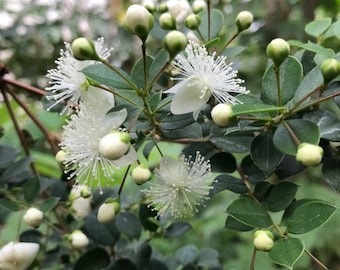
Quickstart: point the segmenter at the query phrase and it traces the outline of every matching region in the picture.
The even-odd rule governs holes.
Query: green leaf
[[[196,259],[197,263],[196,262],[197,266],[198,266],[204,269],[211,269],[219,266],[219,254],[217,250],[211,248],[203,247],[199,252],[198,258]]]
[[[30,172],[29,165],[32,161],[30,158],[26,157],[15,162],[10,164],[9,167],[8,166],[0,177],[0,182],[11,182],[9,181],[21,182],[26,179],[30,177],[31,177],[32,173]]]
[[[12,211],[18,211],[20,209],[19,204],[18,204],[15,202],[6,198],[1,198],[0,201],[0,209],[2,208],[6,208]]]
[[[181,221],[175,221],[167,228],[164,234],[165,237],[168,238],[174,238],[179,236],[191,229],[192,227],[189,223]]]
[[[268,257],[273,263],[292,269],[294,265],[297,261],[302,255],[304,251],[304,244],[300,239],[294,238],[285,238],[275,241],[273,248],[268,253]]]
[[[284,154],[276,149],[273,143],[273,134],[272,130],[264,133],[257,136],[253,141],[251,146],[251,150],[250,154],[256,166],[262,170],[264,174],[268,177],[272,174],[280,163],[284,156]]]
[[[131,89],[131,86],[115,72],[103,64],[96,64],[89,66],[82,70],[83,73],[91,80],[97,83],[105,85],[109,87],[111,87],[121,89]],[[133,81],[129,74],[122,70],[117,67],[115,68],[128,80]]]
[[[228,135],[220,137],[210,137],[209,140],[215,147],[222,151],[226,152],[237,153],[241,153],[249,151],[251,144],[253,140],[253,136],[252,135],[244,134],[242,137],[242,134],[238,136],[239,135],[228,134]]]
[[[138,270],[137,266],[130,260],[126,258],[119,258],[119,259],[114,262],[114,264],[107,270],[123,270],[121,269],[128,270]]]
[[[134,65],[131,72],[131,76],[138,87],[144,89],[146,84],[145,85],[144,72],[144,63],[143,58],[140,58]],[[153,59],[151,56],[147,55],[146,58],[146,66],[145,64],[146,70],[146,77],[148,73],[148,71],[153,61]]]
[[[287,207],[289,206],[289,205],[294,199],[299,186],[293,183],[285,181],[286,182],[281,182],[273,187],[270,192],[268,197],[262,202],[263,204],[269,211],[276,212],[283,210]]]
[[[16,149],[10,146],[6,145],[0,145],[0,169],[3,169],[9,166],[19,155],[19,151]]]
[[[277,106],[260,103],[256,104],[257,103],[246,103],[244,104],[239,104],[233,105],[232,110],[234,116],[236,116],[246,114],[254,114],[266,112],[277,112],[287,109],[284,107],[277,107]]]
[[[323,165],[322,170],[322,174],[325,180],[335,191],[340,192],[340,160],[338,159],[333,159],[329,160],[326,160]]]
[[[305,76],[297,89],[295,93],[292,101],[293,105],[317,87],[323,83],[323,77],[320,69],[319,66],[316,66]],[[300,106],[306,103],[309,99],[305,100]]]
[[[157,213],[157,212],[150,207],[145,204],[141,204],[139,210],[139,218],[143,227],[148,230],[153,232],[157,230],[159,226],[156,219]]]
[[[247,48],[243,46],[234,46],[232,47],[228,47],[221,53],[228,58],[231,58],[236,56],[242,52]]]
[[[194,263],[198,256],[199,252],[198,248],[194,245],[192,244],[188,244],[190,245],[187,245],[178,249],[175,255],[176,260],[180,263],[180,264],[185,265],[192,263]]]
[[[167,50],[163,49],[161,49],[155,56],[150,66],[148,72],[148,76],[150,82],[159,72],[162,69],[169,59],[169,55]]]
[[[316,38],[320,37],[330,26],[332,22],[332,19],[330,18],[323,18],[321,19],[315,20],[311,22],[308,23],[305,27],[305,32],[310,35]]]
[[[239,221],[231,216],[228,216],[225,223],[225,228],[226,228],[237,231],[242,232],[250,231],[254,229],[254,227],[252,226],[247,225]]]
[[[227,213],[237,220],[245,224],[250,226],[264,228],[270,226],[272,223],[271,218],[265,209],[260,204],[250,197],[246,195],[242,195],[237,199],[230,204],[227,209]]]
[[[149,95],[149,102],[148,100],[151,110],[153,111],[157,108],[159,103],[160,103],[162,97],[162,93],[163,92],[159,91],[153,94],[151,93],[153,95]]]
[[[138,244],[138,245],[135,249],[134,260],[133,260],[138,267],[142,269],[146,267],[148,264],[151,256],[152,250],[152,249],[149,243],[145,240]]]
[[[214,187],[210,190],[210,196],[212,196],[219,192],[226,190],[229,190],[235,193],[243,194],[247,192],[248,192],[248,190],[244,183],[243,183],[241,179],[232,176],[227,174],[222,174],[218,176],[217,176],[212,186]]]
[[[334,34],[339,40],[340,38],[340,20],[336,21],[333,25],[334,25]]]
[[[164,137],[168,138],[169,139],[190,138],[202,138],[202,130],[200,125],[196,122],[193,123],[187,126],[181,128],[169,130],[163,130]]]
[[[39,207],[40,210],[45,213],[48,212],[52,211],[54,208],[58,203],[60,199],[61,198],[50,197],[42,201],[41,205]]]
[[[216,9],[211,9],[210,12],[210,38],[208,35],[208,25],[209,25],[208,21],[208,17],[207,10],[204,10],[198,14],[201,20],[201,22],[199,28],[200,33],[202,34],[205,40],[208,40],[217,36],[221,30],[224,24],[224,18],[223,14],[220,10]]]
[[[188,125],[194,122],[194,118],[193,120],[192,115],[190,112],[190,114],[174,115],[170,115],[161,120],[160,126],[162,129],[166,129],[170,130],[174,129],[178,129]]]
[[[103,248],[99,247],[95,247],[95,248],[89,250],[82,254],[82,255],[76,262],[73,269],[76,270],[98,270],[105,269],[110,263],[110,257],[106,250]]]
[[[335,54],[335,53],[332,49],[321,47],[323,46],[314,43],[308,42],[310,43],[304,43],[300,41],[296,40],[289,40],[288,43],[292,46],[294,46],[305,49],[306,50],[311,51],[329,58],[333,57]]]
[[[319,200],[311,200],[303,199],[294,202],[287,208],[283,215],[282,220],[282,224],[286,226],[289,233],[296,234],[302,234],[313,230],[325,223],[334,213],[337,208],[333,206],[326,202]]]
[[[294,95],[301,81],[303,74],[303,70],[302,65],[298,59],[290,55],[280,66],[280,76],[281,98],[281,105],[286,104]],[[266,70],[262,80],[263,96],[265,100],[269,103],[274,105],[278,105],[278,101],[277,82],[275,72],[276,67],[273,63]]]
[[[301,141],[299,142],[304,142],[312,144],[318,145],[320,137],[319,129],[317,125],[310,121],[302,119],[294,119],[286,121],[297,137]],[[296,155],[297,147],[296,143],[295,143],[284,124],[282,122],[275,132],[273,138],[273,142],[276,148],[283,153],[294,156]]]
[[[23,189],[23,193],[26,201],[29,202],[33,202],[35,198],[39,195],[40,187],[40,181],[39,177],[32,177],[25,182]]]
[[[142,226],[138,218],[133,214],[129,212],[119,212],[115,219],[115,224],[119,232],[123,233],[130,237],[131,238],[138,238],[141,233]]]
[[[214,172],[227,173],[231,173],[235,171],[237,166],[236,164],[236,160],[234,156],[228,153],[222,152],[220,152],[215,154],[210,158],[211,170]]]

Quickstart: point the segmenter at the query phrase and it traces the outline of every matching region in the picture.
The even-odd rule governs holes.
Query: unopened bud
[[[79,230],[74,230],[71,235],[68,236],[68,237],[71,242],[72,247],[76,249],[79,249],[87,247],[88,243],[89,245],[89,240],[87,236],[81,231]]]
[[[182,33],[176,30],[173,30],[166,35],[164,39],[164,46],[169,53],[171,58],[173,58],[180,52],[186,48],[187,44],[187,40],[186,36]]]
[[[71,45],[71,49],[74,57],[78,60],[96,60],[100,61],[101,60],[97,53],[96,52],[95,45],[93,41],[89,39],[81,37],[74,40]]]
[[[267,230],[257,230],[254,234],[254,238],[253,243],[256,249],[260,251],[269,251],[273,248],[274,244],[274,237],[273,233]]]
[[[97,217],[98,221],[104,224],[111,222],[119,211],[120,210],[120,206],[119,202],[115,201],[112,201],[108,200],[99,207]]]
[[[176,21],[175,19],[170,13],[166,12],[162,14],[161,14],[159,18],[159,23],[162,28],[166,30],[172,30],[176,29]]]
[[[232,107],[230,104],[220,103],[213,107],[213,108],[211,111],[211,115],[213,122],[217,125],[221,127],[225,127],[229,125],[230,123],[234,118],[233,114]]]
[[[287,58],[290,52],[290,46],[288,43],[288,42],[281,38],[275,38],[277,39],[273,39],[267,46],[266,50],[267,56],[271,58],[276,66],[280,66],[283,61]]]
[[[59,150],[61,151],[58,151],[55,157],[55,161],[56,160],[58,164],[62,165],[66,159],[67,155],[65,151],[63,150]]]
[[[253,14],[248,11],[241,11],[237,16],[235,20],[236,25],[239,33],[249,28],[251,25],[253,21]]]
[[[151,176],[151,171],[144,165],[142,164],[133,169],[132,173],[131,171],[131,176],[134,181],[137,185],[140,185],[145,183],[150,180]]]
[[[130,5],[126,13],[125,22],[125,26],[128,31],[132,34],[137,35],[142,41],[143,42],[145,41],[148,35],[154,24],[154,20],[153,16],[144,6],[136,4]]]
[[[118,159],[127,153],[131,146],[129,133],[125,132],[115,131],[106,135],[100,140],[98,149],[100,154],[104,157],[111,160],[116,160]]]
[[[192,30],[196,30],[199,27],[201,20],[199,16],[195,14],[190,14],[185,20],[185,25],[188,29]]]
[[[197,14],[198,13],[207,8],[207,4],[205,0],[195,0],[192,5],[193,12]]]
[[[329,58],[331,59],[326,59],[320,66],[322,74],[323,74],[324,80],[325,83],[329,83],[331,81],[339,75],[340,75],[340,63],[338,60]]]
[[[35,228],[39,227],[43,219],[43,212],[36,208],[32,207],[28,209],[23,217],[24,222],[30,226]]]
[[[306,166],[316,166],[320,164],[322,160],[323,154],[323,148],[317,145],[309,144],[311,143],[302,143],[298,145],[298,147],[296,156],[296,160]]]
[[[154,4],[152,0],[144,0],[143,2],[143,6],[151,13],[155,12],[156,10],[155,4]]]

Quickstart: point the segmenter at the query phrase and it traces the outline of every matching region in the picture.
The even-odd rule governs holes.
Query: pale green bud
[[[56,160],[58,164],[62,165],[63,163],[66,159],[67,155],[65,151],[61,150],[59,151],[58,151],[55,157],[55,161]]]
[[[146,0],[144,1],[143,2],[143,6],[151,13],[155,12],[156,11],[156,7],[154,3],[152,3],[154,2],[150,0]]]
[[[99,207],[98,211],[97,218],[99,222],[105,224],[110,222],[114,219],[116,215],[120,210],[120,205],[118,202],[109,200],[108,201],[104,203]]]
[[[205,0],[195,0],[192,5],[193,12],[197,14],[198,13],[202,11],[207,8],[207,4]]]
[[[85,38],[81,37],[74,40],[71,45],[71,49],[74,57],[78,60],[96,60],[100,61],[101,60],[96,51],[94,42],[92,40]]]
[[[98,148],[99,153],[104,157],[111,160],[116,160],[123,156],[124,155],[129,151],[131,145],[130,141],[130,137],[128,133],[126,132],[114,131],[106,135],[100,140]]]
[[[298,147],[296,156],[296,160],[306,166],[316,166],[320,164],[322,160],[323,154],[323,148],[317,145],[315,145],[308,143],[302,143],[298,145]]]
[[[238,29],[238,32],[241,32],[249,28],[251,25],[253,21],[253,14],[248,11],[241,11],[237,16],[235,20],[236,25]]]
[[[131,176],[135,183],[138,185],[144,184],[146,182],[150,180],[151,176],[151,171],[144,165],[142,164],[133,169],[132,173],[131,171]]]
[[[340,63],[338,60],[330,58],[331,59],[326,59],[320,66],[322,74],[323,74],[324,80],[325,83],[329,83],[331,81],[339,75],[340,75]]]
[[[260,251],[269,251],[273,248],[274,244],[274,237],[273,233],[267,230],[257,230],[254,234],[254,238],[253,243],[256,249]]]
[[[213,108],[211,111],[211,115],[213,122],[217,125],[221,127],[225,127],[228,126],[233,119],[234,117],[232,109],[232,105],[228,104],[221,103],[217,105],[213,107]]]
[[[43,212],[36,208],[32,207],[28,209],[23,217],[24,222],[30,226],[35,228],[39,227],[43,219]]]
[[[163,3],[160,3],[158,7],[158,11],[161,13],[167,12],[168,11],[168,7],[166,3],[165,2],[161,2]]]
[[[267,46],[266,50],[267,56],[271,58],[276,66],[280,66],[283,61],[287,58],[290,52],[290,46],[288,42],[281,38],[275,38],[277,39],[273,39]]]
[[[201,20],[199,16],[195,14],[190,14],[185,20],[185,25],[188,29],[192,30],[196,30],[199,27]]]
[[[188,42],[186,36],[182,33],[176,30],[173,30],[166,35],[164,39],[164,46],[169,53],[171,58],[173,58],[180,52],[186,48]]]
[[[159,18],[159,23],[162,28],[168,30],[172,30],[176,29],[176,21],[174,17],[170,13],[166,12],[162,14],[161,14]]]
[[[69,237],[67,237],[71,242],[72,247],[76,249],[81,249],[87,247],[88,243],[89,245],[89,240],[87,236],[81,231],[80,230],[76,230],[72,232],[73,233],[67,236]]]
[[[130,6],[129,7],[126,13],[125,22],[124,24],[126,28],[131,34],[135,34],[136,35],[144,42],[146,39],[148,35],[154,24],[154,18],[152,14],[143,6],[141,5],[134,4]]]

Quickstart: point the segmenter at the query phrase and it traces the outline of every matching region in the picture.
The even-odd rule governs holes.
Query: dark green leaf
[[[96,64],[89,66],[82,70],[83,73],[89,78],[93,81],[100,84],[107,85],[105,86],[121,89],[131,89],[131,88],[127,82],[120,76],[115,72],[103,64]],[[122,70],[117,67],[115,68],[128,80],[132,81],[132,79],[129,74]]]
[[[279,107],[272,105],[257,103],[246,103],[242,104],[237,104],[232,106],[233,115],[238,116],[236,115],[250,114],[254,114],[266,112],[278,112],[282,110],[285,110],[285,107]]]
[[[106,268],[110,263],[110,257],[106,250],[104,248],[96,247],[94,248],[89,250],[84,253],[76,262],[74,268],[74,270],[101,270]]]
[[[162,129],[167,130],[178,129],[188,125],[194,122],[194,118],[193,120],[192,115],[190,112],[190,114],[176,115],[170,115],[161,120],[160,126]]]
[[[337,208],[333,206],[326,202],[319,200],[310,200],[304,199],[293,202],[286,210],[282,218],[282,224],[286,226],[289,233],[298,234],[302,234],[310,231],[315,229],[325,223],[334,213]]]
[[[123,105],[128,104],[132,106],[137,107],[135,110],[139,110],[144,107],[142,99],[137,95],[136,96],[136,92],[132,90],[119,89],[117,92],[120,95],[115,95],[115,101],[117,105]]]
[[[40,243],[44,236],[40,231],[33,229],[28,229],[30,230],[26,230],[20,234],[19,239],[20,242],[27,242]]]
[[[147,76],[149,68],[153,61],[153,58],[147,54],[145,66],[146,68],[146,73],[144,73],[144,63],[143,58],[141,58],[137,61],[133,67],[131,72],[131,76],[138,87],[144,89],[146,84],[145,79],[147,79],[146,77],[144,80],[144,74]]]
[[[320,37],[330,26],[332,22],[332,19],[330,18],[323,18],[321,19],[315,20],[311,22],[308,23],[305,27],[305,32],[310,35],[316,38]]]
[[[246,134],[242,135],[237,136],[239,135],[228,134],[228,135],[220,137],[210,137],[209,141],[216,147],[220,150],[226,152],[237,153],[241,153],[249,151],[251,143],[252,143],[253,137],[254,136]]]
[[[273,143],[273,131],[268,131],[265,133],[261,134],[254,139],[251,146],[251,150],[250,154],[256,166],[262,170],[264,174],[268,177],[275,171],[277,167],[280,163],[284,156],[284,154],[276,149]]]
[[[136,249],[134,257],[134,261],[137,266],[141,268],[145,268],[148,264],[151,256],[152,251],[151,247],[147,241],[143,241]]]
[[[334,27],[334,34],[339,40],[340,38],[340,22],[338,19],[337,21],[333,23]]]
[[[210,191],[210,196],[212,196],[219,192],[220,192],[224,190],[229,190],[235,193],[239,193],[242,194],[247,192],[248,190],[244,183],[243,183],[241,179],[226,174],[222,174],[218,176],[217,176],[214,182],[213,183],[213,187]]]
[[[190,143],[185,146],[182,151],[182,155],[183,154],[187,157],[195,157],[197,153],[198,152],[207,159],[210,159],[216,152],[216,150],[213,145],[209,144],[210,143],[198,142],[193,142],[195,143]]]
[[[40,181],[39,177],[32,177],[25,182],[23,189],[24,196],[26,201],[29,202],[33,202],[35,198],[39,195],[40,187]]]
[[[214,9],[212,9],[210,14],[210,38],[208,35],[208,24],[209,26],[207,11],[206,9],[198,14],[201,19],[201,22],[199,28],[200,33],[202,34],[205,40],[209,40],[212,38],[216,37],[221,30],[223,25],[224,25],[224,18],[223,14],[220,10]]]
[[[320,45],[314,43],[308,42],[310,43],[304,43],[300,41],[296,40],[289,40],[288,43],[292,46],[296,46],[300,48],[302,48],[306,50],[311,51],[329,58],[334,56],[335,54],[335,53],[332,49],[326,48]]]
[[[299,186],[293,183],[289,182],[280,182],[280,183],[274,186],[271,190],[267,199],[263,202],[262,202],[265,207],[270,211],[276,212],[279,211],[284,210],[294,199]]]
[[[217,153],[210,158],[211,168],[212,172],[230,173],[234,172],[236,169],[236,160],[234,156],[228,153],[222,152],[218,152],[220,153]]]
[[[193,244],[189,244],[177,250],[176,255],[175,253],[176,261],[177,261],[182,265],[186,265],[192,263],[194,263],[198,256],[199,252],[198,248],[194,245]]]
[[[232,202],[227,209],[227,213],[237,220],[247,225],[255,227],[259,227],[264,228],[270,226],[272,222],[270,217],[266,210],[260,204],[250,197],[245,195],[242,195],[237,199]]]
[[[156,221],[157,212],[150,207],[145,204],[141,204],[139,210],[139,218],[143,227],[148,230],[151,231],[155,231],[157,230],[159,226],[157,220]]]
[[[169,59],[169,55],[167,50],[163,49],[161,49],[155,56],[153,61],[149,68],[148,73],[149,81],[151,81],[161,70],[167,62]]]
[[[320,137],[319,130],[318,126],[314,123],[310,121],[302,119],[294,119],[290,120],[285,121],[290,127],[293,131],[301,143],[303,142],[318,145]],[[277,129],[274,134],[273,141],[275,147],[283,153],[294,156],[296,155],[297,145],[292,138],[287,129],[285,125],[282,122]]]
[[[15,183],[21,182],[26,179],[30,177],[32,174],[30,173],[29,164],[32,162],[30,158],[26,157],[19,160],[13,163],[11,163],[9,167],[7,167],[3,174],[0,177],[0,182],[17,182]]]
[[[162,96],[162,92],[159,91],[157,92],[152,95],[151,96],[149,100],[149,105],[151,110],[153,111],[157,108],[159,103],[160,103]]]
[[[107,270],[138,270],[137,266],[130,261],[129,259],[123,258],[119,258],[118,260],[114,262],[114,264]]]
[[[6,145],[0,145],[0,169],[2,169],[8,167],[19,155],[19,151],[16,149],[10,146]]]
[[[267,178],[263,172],[256,166],[250,156],[251,155],[247,155],[246,157],[242,159],[241,166],[241,168],[244,174],[246,174],[250,183],[255,184],[261,181],[263,181]]]
[[[149,262],[149,264],[147,268],[147,270],[169,270],[166,264],[163,262],[157,259],[151,258]],[[125,270],[125,268],[123,269]]]
[[[294,265],[297,261],[302,255],[304,251],[304,244],[300,239],[294,238],[283,238],[276,241],[275,242],[273,248],[269,251],[268,256],[268,257],[273,263],[292,269]]]
[[[173,222],[166,230],[164,234],[165,237],[168,238],[174,238],[179,236],[191,229],[192,227],[189,223],[181,221],[175,221],[177,222]]]
[[[250,231],[254,229],[254,227],[252,226],[250,226],[239,221],[231,216],[228,216],[225,223],[225,228],[226,228],[237,231],[242,232]]]
[[[52,197],[48,197],[50,198],[45,199],[39,207],[39,209],[43,212],[49,212],[54,209],[54,208],[58,203],[60,199],[58,198]]]
[[[214,267],[218,267],[219,265],[219,254],[215,249],[203,247],[200,251],[197,260],[197,266],[201,267],[204,269],[210,269]]]
[[[117,228],[120,232],[125,234],[131,238],[138,238],[141,232],[142,227],[140,222],[138,218],[133,214],[129,212],[119,212],[115,219],[115,223]]]
[[[277,82],[275,72],[276,67],[273,63],[266,71],[263,77],[262,81],[263,95],[266,101],[267,101],[271,104],[280,106],[285,104],[294,96],[295,92],[299,85],[301,81],[303,73],[302,66],[299,60],[292,56],[290,56],[280,65],[280,76],[281,98],[281,104],[279,104],[278,94],[277,87]]]
[[[196,122],[193,123],[187,126],[170,130],[163,130],[164,136],[169,139],[191,138],[202,138],[202,130],[200,125]]]
[[[0,208],[6,208],[12,211],[18,211],[20,209],[19,204],[18,205],[15,201],[14,203],[13,201],[6,198],[2,198],[1,200],[0,198]]]
[[[323,164],[322,171],[323,176],[325,180],[335,191],[340,192],[340,161],[339,159],[335,160],[331,159],[333,160],[328,160]]]

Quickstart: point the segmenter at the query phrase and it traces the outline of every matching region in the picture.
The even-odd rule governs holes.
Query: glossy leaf
[[[338,159],[330,159],[332,160],[327,160],[323,165],[322,170],[322,174],[325,180],[335,191],[340,192],[340,160]]]
[[[1,144],[0,147],[0,169],[2,169],[8,167],[19,155],[19,151],[16,149],[10,146]]]
[[[203,36],[205,40],[208,40],[212,38],[216,37],[221,30],[224,24],[224,18],[223,14],[220,10],[214,9],[212,9],[210,15],[211,20],[210,21],[210,37],[208,37],[208,25],[209,25],[207,12],[208,11],[204,10],[198,14],[201,20],[201,22],[199,26],[199,30],[200,32]]]
[[[273,263],[292,269],[294,265],[302,255],[304,251],[304,244],[300,239],[294,238],[283,238],[276,241],[275,242],[273,248],[268,253],[268,257]]]
[[[119,258],[119,259],[115,261],[113,265],[109,268],[107,269],[110,270],[123,270],[121,269],[128,270],[138,270],[137,266],[130,260],[126,258]]]
[[[330,18],[324,18],[316,20],[315,20],[309,23],[305,26],[305,32],[310,35],[316,38],[320,37],[330,26],[332,22],[332,19]]]
[[[58,203],[60,199],[61,198],[52,197],[50,197],[44,200],[43,201],[39,207],[39,209],[43,212],[49,212],[54,209],[54,208]]]
[[[95,247],[95,248],[89,250],[82,254],[82,255],[77,261],[73,269],[76,270],[100,270],[106,268],[110,263],[110,257],[106,250],[103,248],[99,247]]]
[[[143,89],[147,82],[145,82],[144,75],[144,63],[143,58],[140,58],[134,65],[131,72],[131,76],[138,87]],[[153,61],[153,59],[151,56],[147,55],[146,57],[146,61],[145,65],[146,69],[146,76],[147,76],[149,68],[151,65]]]
[[[19,204],[18,204],[15,202],[9,199],[5,198],[1,198],[0,201],[0,209],[3,208],[5,208],[12,211],[18,211],[20,208]]]
[[[251,150],[250,154],[256,166],[261,169],[266,176],[270,176],[275,170],[280,163],[284,156],[285,155],[275,147],[273,143],[273,131],[269,131],[264,133],[257,136],[253,141],[251,146]]]
[[[24,185],[23,192],[25,199],[28,202],[33,202],[34,200],[38,195],[40,191],[40,181],[39,177],[32,177],[26,181]]]
[[[115,224],[117,228],[120,232],[125,234],[131,238],[138,238],[141,233],[142,226],[138,218],[133,214],[129,212],[119,212],[115,219]]]
[[[234,172],[236,169],[236,160],[234,156],[228,153],[222,152],[218,152],[220,153],[217,153],[210,158],[211,169],[213,172],[230,173]]]
[[[277,107],[277,106],[260,103],[248,103],[244,104],[237,104],[232,106],[233,115],[238,116],[236,115],[250,114],[254,114],[266,112],[278,112],[282,110],[285,110],[285,107]]]
[[[225,228],[241,232],[244,232],[253,230],[255,228],[252,226],[250,226],[239,221],[231,216],[228,216],[225,222]]]
[[[260,227],[264,228],[270,226],[272,223],[271,219],[269,215],[262,205],[261,205],[249,196],[244,195],[241,196],[230,204],[227,209],[227,213],[237,220],[241,222],[250,226],[256,227]]]
[[[241,153],[249,151],[251,143],[253,139],[253,136],[245,134],[242,136],[243,135],[238,136],[238,135],[229,134],[229,135],[218,137],[210,137],[209,141],[217,148],[222,151],[226,152],[237,153]]]
[[[8,166],[0,177],[0,182],[17,182],[15,183],[21,182],[26,179],[30,177],[32,174],[30,171],[29,164],[31,163],[31,159],[27,157],[25,157],[15,162],[10,164],[9,167]]]
[[[227,174],[222,174],[218,176],[217,176],[215,180],[212,185],[213,187],[210,191],[210,196],[212,196],[219,192],[223,191],[224,190],[229,190],[236,193],[243,194],[247,192],[248,190],[244,183],[243,183],[241,179],[235,177]]]
[[[337,208],[333,206],[326,202],[319,200],[311,200],[303,199],[293,202],[286,210],[282,218],[282,224],[286,226],[289,233],[296,234],[302,234],[310,231],[315,229],[325,223],[334,213]]]
[[[135,250],[134,261],[137,266],[141,268],[145,268],[148,264],[151,256],[152,250],[152,249],[148,241],[143,241],[143,242],[139,244]]]
[[[167,50],[163,49],[161,49],[155,56],[148,70],[148,74],[149,80],[150,81],[155,77],[167,62],[169,59],[169,55]]]
[[[286,182],[281,182],[273,187],[270,192],[269,195],[263,203],[269,211],[277,212],[278,211],[284,210],[294,199],[299,186],[291,182],[290,182],[284,181]]]
[[[228,47],[221,53],[228,58],[234,57],[238,55],[246,49],[246,47],[242,46],[235,46],[231,47]]]
[[[294,119],[286,121],[297,137],[301,141],[299,142],[304,142],[312,144],[318,145],[320,137],[319,129],[317,125],[310,121],[302,119]],[[292,138],[287,129],[285,125],[281,123],[275,132],[273,138],[273,142],[276,148],[283,153],[291,155],[296,155],[297,145]]]
[[[174,238],[179,236],[191,229],[192,227],[189,223],[182,221],[175,221],[167,228],[166,229],[164,236],[167,238]]]
[[[288,43],[292,46],[296,46],[300,48],[302,48],[306,50],[311,51],[326,57],[332,57],[336,54],[335,53],[332,49],[326,48],[322,46],[315,43],[310,42],[308,43],[304,43],[300,41],[296,40],[289,40]]]
[[[182,115],[170,115],[166,117],[161,121],[160,126],[162,129],[166,129],[170,130],[174,129],[178,129],[188,125],[194,122],[194,119],[192,118],[192,114],[184,114]]]
[[[281,105],[286,104],[294,95],[296,90],[301,82],[303,73],[302,66],[299,60],[292,56],[290,56],[280,65],[280,76],[281,98]],[[264,75],[262,80],[263,96],[266,101],[271,104],[275,105],[279,105],[278,103],[277,80],[276,82],[275,67],[273,63],[266,71]]]

